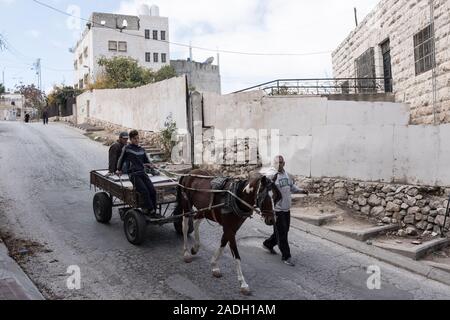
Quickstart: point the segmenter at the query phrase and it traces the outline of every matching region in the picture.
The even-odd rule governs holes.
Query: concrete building
[[[156,6],[149,7],[145,5],[141,5],[138,16],[125,15],[94,12],[91,16],[82,37],[75,46],[74,53],[74,86],[81,89],[89,82],[93,82],[102,71],[97,62],[100,57],[111,58],[117,56],[126,56],[137,60],[140,65],[154,70],[158,70],[162,67],[170,64],[169,49],[169,28],[168,17],[159,17],[159,8]]]
[[[0,120],[13,121],[18,120],[18,116],[19,117],[23,118],[24,113],[22,112],[23,108],[23,95],[14,93],[5,93],[0,96]],[[30,113],[33,117],[32,109],[28,110],[28,109],[24,111]]]
[[[200,92],[211,92],[221,94],[221,86],[220,69],[219,65],[212,65],[213,59],[214,58],[210,58],[203,63],[192,61],[190,59],[186,60],[174,60],[170,61],[171,66],[175,69],[177,75],[187,75],[188,83],[190,89],[194,89]]]
[[[416,124],[450,123],[450,52],[448,48],[450,43],[450,0],[382,0],[376,7],[339,46],[332,54],[334,78],[384,78],[380,82],[387,92],[393,92],[395,96],[395,101],[409,103],[411,112],[411,123]]]

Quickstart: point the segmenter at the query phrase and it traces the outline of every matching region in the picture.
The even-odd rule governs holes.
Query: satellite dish
[[[128,27],[128,23],[127,20],[124,19],[122,23],[122,27],[124,28]]]
[[[214,59],[214,57],[209,57],[204,63],[204,64],[208,64],[209,65],[213,63]]]

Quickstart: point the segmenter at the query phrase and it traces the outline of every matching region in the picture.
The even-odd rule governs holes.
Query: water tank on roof
[[[141,16],[149,16],[151,14],[150,11],[150,7],[146,4],[141,4],[143,5],[139,6],[138,11],[138,15]]]
[[[153,16],[159,16],[159,7],[155,5],[152,5],[150,8],[150,15]]]

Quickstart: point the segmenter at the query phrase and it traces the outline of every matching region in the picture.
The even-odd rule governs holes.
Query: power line
[[[305,53],[271,53],[249,52],[226,50],[219,50],[196,46],[190,46],[192,45],[182,43],[156,39],[146,39],[148,40],[157,41],[166,43],[178,46],[196,49],[204,51],[220,53],[233,54],[245,55],[252,56],[307,56],[328,54],[333,51],[324,51]],[[76,16],[52,6],[42,2],[38,0],[32,0],[36,3],[40,5],[64,15],[85,21],[91,23],[95,25],[96,24],[102,27],[111,29],[117,32],[132,36],[143,38],[145,39],[145,35],[131,34],[118,29],[97,23],[81,17]]]

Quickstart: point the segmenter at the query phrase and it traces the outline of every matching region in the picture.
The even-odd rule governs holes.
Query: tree
[[[65,106],[69,98],[74,98],[81,93],[81,90],[75,89],[71,86],[60,85],[62,86],[55,85],[53,88],[52,92],[48,95],[47,100],[48,104],[50,105]]]
[[[0,94],[4,94],[6,90],[5,89],[4,85],[2,84],[0,84]]]
[[[17,91],[24,96],[25,99],[24,103],[24,107],[28,108],[28,107],[41,109],[43,107],[45,99],[45,94],[41,91],[33,84],[29,85],[23,85],[17,86]]]
[[[170,66],[165,66],[155,73],[150,69],[139,66],[138,61],[129,57],[118,56],[109,59],[104,57],[100,58],[98,61],[99,66],[103,67],[103,73],[98,77],[94,83],[88,86],[89,89],[103,89],[126,88],[132,88],[167,79],[176,76],[175,70]]]

